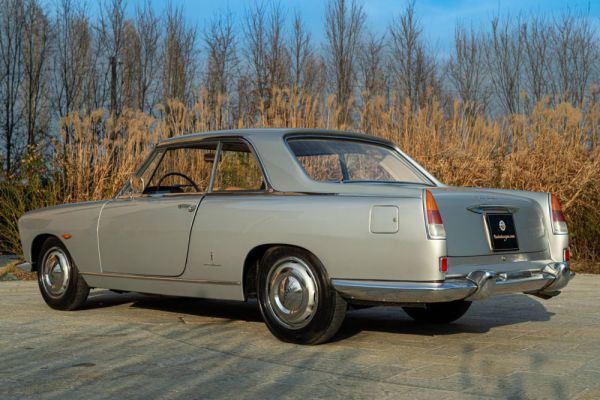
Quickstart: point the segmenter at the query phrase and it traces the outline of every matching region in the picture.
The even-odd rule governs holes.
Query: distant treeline
[[[58,136],[60,121],[74,112],[83,117],[101,108],[114,120],[126,110],[136,110],[164,120],[179,118],[168,105],[172,100],[190,108],[200,102],[218,114],[206,128],[259,125],[263,110],[269,109],[276,91],[282,89],[308,96],[335,109],[336,124],[359,128],[360,111],[375,100],[383,105],[409,103],[406,112],[417,113],[435,99],[446,116],[452,113],[457,100],[465,114],[500,119],[530,112],[542,100],[551,105],[567,102],[585,112],[598,96],[600,45],[598,34],[586,13],[568,12],[558,15],[499,16],[476,26],[474,21],[456,25],[453,47],[440,56],[422,34],[427,19],[419,20],[410,1],[400,13],[391,17],[385,33],[375,33],[361,5],[351,0],[329,0],[323,19],[323,40],[315,40],[315,32],[308,31],[302,17],[279,1],[249,2],[244,10],[209,16],[201,27],[191,25],[184,8],[170,5],[159,15],[149,1],[128,8],[125,0],[100,0],[99,12],[91,14],[84,1],[0,0],[0,158],[4,179],[20,175],[20,160],[33,149],[46,155],[52,148],[49,137],[69,143],[72,135]],[[598,133],[587,131],[584,141]]]

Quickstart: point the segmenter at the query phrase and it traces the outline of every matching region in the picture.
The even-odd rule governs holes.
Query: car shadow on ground
[[[429,336],[438,335],[450,335],[464,333],[484,333],[494,328],[536,321],[548,321],[555,314],[546,310],[540,300],[524,294],[513,294],[473,303],[470,309],[463,317],[452,323],[446,324],[418,323],[413,320],[399,307],[377,307],[349,312],[342,328],[333,340],[342,340],[355,335],[363,331],[372,331]]]
[[[494,328],[528,322],[549,320],[554,314],[547,311],[541,301],[531,296],[521,294],[505,295],[479,302],[475,302],[465,316],[451,324],[430,324],[414,322],[399,306],[375,307],[348,311],[343,325],[333,341],[342,340],[356,335],[363,331],[369,331],[429,336],[438,335],[450,335],[464,333],[484,333]],[[252,322],[262,322],[262,318],[256,301],[243,302],[172,297],[131,293],[116,293],[108,290],[92,291],[84,309],[94,309],[129,304],[129,307],[170,313],[181,314],[180,317],[190,316],[214,318]]]

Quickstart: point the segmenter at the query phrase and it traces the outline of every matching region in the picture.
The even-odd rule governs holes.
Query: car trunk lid
[[[449,257],[464,257],[497,254],[528,253],[542,251],[546,249],[545,227],[543,221],[543,212],[536,202],[527,198],[514,195],[475,189],[441,188],[431,190],[439,208],[447,236],[447,252]]]

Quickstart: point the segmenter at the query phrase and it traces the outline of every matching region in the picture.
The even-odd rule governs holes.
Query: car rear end
[[[429,217],[427,198],[437,210],[442,221],[445,236],[437,239],[446,240],[447,255],[440,263],[445,265],[445,281],[473,283],[477,286],[474,291],[467,299],[475,300],[501,293],[524,292],[547,298],[559,294],[572,275],[569,269],[570,253],[568,245],[568,231],[558,199],[553,194],[509,191],[442,188],[424,191],[426,213]]]
[[[459,300],[480,300],[502,293],[526,293],[545,298],[557,296],[573,275],[569,268],[570,252],[568,245],[568,231],[558,199],[553,194],[518,191],[441,187],[422,189],[422,212],[428,241],[443,241],[445,252],[439,256],[438,268],[444,279],[440,281],[422,282],[376,281],[368,282],[335,281],[334,285],[342,295],[351,300],[404,304],[449,302]],[[414,268],[432,268],[432,266],[414,266]]]

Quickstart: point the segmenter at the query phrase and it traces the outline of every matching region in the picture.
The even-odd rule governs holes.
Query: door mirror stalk
[[[129,190],[130,198],[133,198],[135,194],[142,194],[144,191],[145,187],[145,183],[143,178],[138,176],[132,176],[129,181],[130,191]]]

